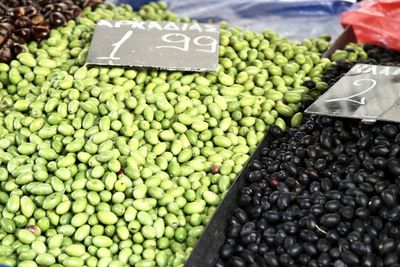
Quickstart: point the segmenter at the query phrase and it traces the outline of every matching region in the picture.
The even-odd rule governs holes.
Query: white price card
[[[374,122],[378,120],[387,121],[400,122],[400,68],[392,66],[373,65],[365,64],[357,64],[348,72],[326,92],[315,101],[305,112],[311,114],[316,114],[340,117],[357,118],[367,122]]]
[[[161,22],[151,21],[112,21],[102,20],[97,23],[89,51],[86,64],[90,65],[105,66],[145,67],[170,70],[193,71],[205,72],[206,71],[213,71],[217,68],[218,62],[219,34],[219,26],[214,24],[190,23]]]

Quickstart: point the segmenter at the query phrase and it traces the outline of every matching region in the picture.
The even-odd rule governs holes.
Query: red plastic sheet
[[[349,11],[342,14],[341,19],[341,24],[345,27],[352,25],[355,34],[359,43],[371,43],[376,44],[400,51],[400,0],[371,0],[363,2],[360,9]]]

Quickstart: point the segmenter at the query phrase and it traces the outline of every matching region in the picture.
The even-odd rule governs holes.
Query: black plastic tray
[[[225,239],[225,231],[228,220],[237,206],[237,197],[240,189],[244,187],[246,183],[246,176],[249,172],[248,164],[255,159],[258,159],[262,148],[266,146],[272,139],[270,135],[266,134],[246,164],[243,170],[230,187],[228,192],[223,199],[216,210],[208,225],[202,234],[197,244],[185,264],[185,267],[213,267],[216,263],[218,259],[218,252]]]

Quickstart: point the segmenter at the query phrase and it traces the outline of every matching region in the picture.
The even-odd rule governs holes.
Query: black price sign
[[[110,21],[102,20],[97,23],[86,63],[90,65],[125,66],[130,67],[147,67],[171,70],[194,71],[214,71],[218,64],[219,32],[219,26],[212,24],[190,23],[160,22],[152,21],[148,22],[140,21]]]
[[[400,122],[400,67],[361,64],[357,64],[326,92],[313,103],[305,112],[310,113],[324,115],[341,117],[358,118],[366,122],[370,121],[373,122],[377,120]]]

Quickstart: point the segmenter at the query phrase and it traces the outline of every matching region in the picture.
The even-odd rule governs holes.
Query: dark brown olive
[[[33,25],[39,25],[43,23],[44,21],[44,17],[41,15],[35,15],[31,20],[31,21]]]
[[[25,51],[24,47],[20,44],[18,43],[14,43],[13,46],[13,50],[15,55],[19,54]]]
[[[6,39],[7,37],[1,34],[0,35],[0,47]]]
[[[13,14],[13,16],[18,17],[24,16],[25,14],[25,8],[22,6],[18,7],[17,7],[12,10]]]
[[[11,35],[12,31],[13,31],[14,27],[11,23],[5,22],[4,22],[0,24],[0,28],[4,31],[6,32],[7,36]]]
[[[25,16],[32,18],[32,16],[33,16],[37,14],[37,8],[33,6],[26,6],[25,9]]]
[[[31,23],[31,19],[29,17],[25,16],[20,16],[22,17],[17,18],[14,23],[15,27],[18,28],[25,28],[30,27]]]
[[[70,7],[65,3],[57,3],[53,5],[53,11],[58,12],[62,12],[62,11],[67,9]]]
[[[0,61],[3,62],[8,62],[12,60],[13,56],[12,50],[8,47],[4,46],[5,47],[0,48]]]
[[[220,172],[220,165],[218,164],[212,164],[211,168],[211,172],[214,174],[216,174]]]
[[[65,24],[66,22],[65,16],[60,12],[55,12],[51,14],[49,18],[50,23],[55,26],[60,26]]]
[[[71,9],[73,17],[75,18],[79,16],[81,12],[81,9],[77,6],[73,6]]]
[[[32,33],[35,39],[39,41],[44,39],[49,35],[49,31],[48,27],[42,26],[32,26]]]
[[[17,36],[22,37],[25,42],[29,40],[31,36],[31,30],[28,28],[23,28],[16,30],[15,33]]]
[[[25,42],[24,38],[18,35],[17,36],[15,32],[14,32],[9,39],[11,42],[12,40],[13,45],[15,43],[23,44]]]

